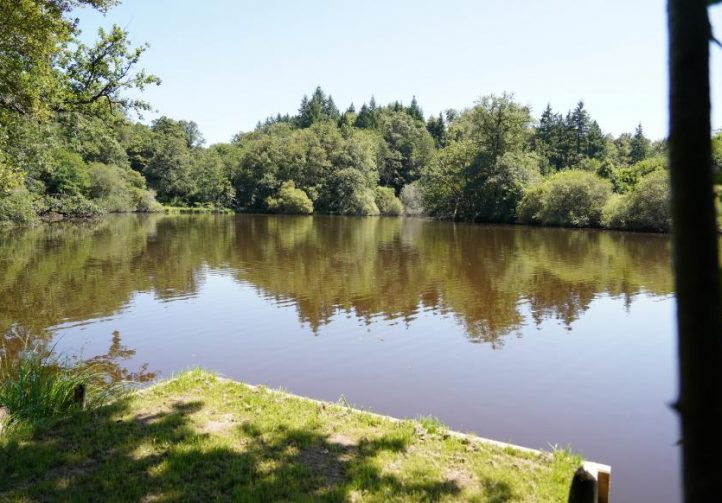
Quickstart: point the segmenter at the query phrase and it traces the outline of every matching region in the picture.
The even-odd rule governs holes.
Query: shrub
[[[38,219],[33,206],[33,200],[31,195],[24,186],[20,186],[12,190],[0,194],[0,225],[30,225],[36,223]]]
[[[604,210],[603,225],[610,228],[638,230],[646,230],[664,232],[671,228],[670,200],[670,190],[667,170],[656,170],[641,178],[635,188],[628,193],[609,200]]]
[[[56,213],[69,218],[94,218],[102,215],[104,211],[100,206],[82,196],[65,196],[55,197],[49,196],[45,198],[39,212],[42,214],[47,213]]]
[[[89,167],[90,184],[88,192],[96,204],[106,211],[113,212],[129,212],[138,211],[142,212],[157,211],[162,211],[162,206],[156,202],[154,192],[148,191],[142,175],[131,169],[126,169],[100,163],[94,163]]]
[[[593,173],[575,170],[567,170],[555,174],[546,181],[548,185],[547,191],[543,200],[543,205],[540,215],[542,224],[579,227],[596,226],[600,225],[603,209],[612,192],[610,183]]]
[[[424,214],[425,212],[423,204],[423,197],[421,188],[418,180],[404,186],[400,193],[400,197],[404,210],[404,215],[415,216]]]
[[[80,155],[76,153],[61,150],[54,153],[54,165],[50,173],[45,176],[45,182],[48,192],[53,194],[80,195],[86,193],[90,186],[90,178],[87,166]]]
[[[393,189],[389,187],[376,187],[375,202],[378,208],[379,212],[383,215],[398,216],[404,213],[404,207],[400,199],[396,197]]]
[[[131,191],[131,194],[135,211],[145,213],[160,212],[164,211],[163,205],[155,199],[155,192],[152,190],[146,190],[133,187]]]
[[[370,216],[379,215],[380,211],[375,201],[374,193],[371,189],[365,188],[361,188],[356,190],[343,200],[341,204],[340,212],[345,215]]]
[[[580,170],[585,171],[591,172],[599,174],[599,172],[602,166],[602,161],[598,160],[600,159],[586,157],[577,162],[576,168]]]
[[[625,195],[613,194],[608,201],[603,210],[602,221],[602,226],[606,228],[615,229],[626,229],[626,219],[628,212],[628,199]]]
[[[557,173],[539,184],[533,186],[526,192],[519,205],[517,211],[519,220],[525,222],[536,222],[549,225],[582,227],[597,226],[601,223],[603,209],[611,195],[611,184],[593,173],[577,170],[566,170]]]
[[[544,201],[547,191],[547,183],[540,182],[529,187],[525,190],[524,194],[517,207],[517,221],[522,223],[537,224],[541,223],[541,213]]]
[[[304,191],[295,187],[294,181],[287,181],[282,184],[275,197],[269,197],[266,201],[266,205],[269,211],[274,212],[290,214],[309,214],[313,213],[313,203]]]
[[[114,212],[126,212],[136,210],[132,196],[130,184],[128,183],[123,175],[123,170],[119,168],[99,163],[94,163],[89,167],[90,182],[89,193],[91,197],[97,200],[97,204],[107,211]]]
[[[634,164],[634,165],[616,170],[612,179],[615,192],[624,193],[633,189],[639,182],[641,178],[657,170],[665,170],[667,165],[667,158],[663,155],[658,155],[643,160]]]
[[[0,150],[0,198],[23,184],[24,176],[21,172],[13,168],[5,162],[4,154]]]

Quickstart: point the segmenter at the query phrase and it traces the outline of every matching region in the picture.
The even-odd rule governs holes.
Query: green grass
[[[0,501],[91,500],[138,501],[144,500],[323,501],[566,501],[572,474],[582,460],[564,451],[539,455],[501,448],[453,435],[435,419],[397,422],[340,405],[314,402],[279,392],[228,381],[202,371],[191,371],[154,387],[130,395],[98,411],[74,417],[30,439],[0,442]]]

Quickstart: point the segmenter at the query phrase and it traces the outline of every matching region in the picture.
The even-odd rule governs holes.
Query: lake
[[[534,448],[571,447],[589,459],[612,465],[612,496],[615,501],[678,501],[680,492],[677,418],[667,406],[676,396],[674,299],[670,237],[662,235],[445,223],[420,219],[243,215],[115,216],[93,223],[64,223],[0,234],[0,326],[9,352],[18,351],[20,338],[30,338],[66,354],[101,361],[115,377],[146,381],[198,365],[246,382],[284,388],[294,393],[332,401],[343,399],[356,406],[399,417],[435,416],[453,428]]]

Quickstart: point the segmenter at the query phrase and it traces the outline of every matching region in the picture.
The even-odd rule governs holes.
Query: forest
[[[147,86],[160,84],[160,79],[138,67],[147,45],[132,46],[128,32],[117,26],[99,32],[95,44],[82,43],[71,10],[83,6],[105,11],[116,2],[109,0],[42,0],[0,4],[0,14],[8,28],[0,34],[0,225],[27,225],[66,218],[89,218],[112,212],[153,212],[176,206],[219,211],[359,215],[422,215],[450,220],[657,231],[669,231],[670,221],[666,142],[647,139],[641,124],[632,132],[615,136],[605,132],[580,101],[573,110],[560,111],[548,106],[539,115],[510,94],[484,96],[463,111],[450,109],[426,116],[415,96],[407,103],[377,104],[373,96],[358,108],[351,104],[343,111],[320,86],[302,99],[296,115],[278,114],[259,122],[253,131],[237,133],[230,142],[207,146],[196,122],[162,117],[147,123],[142,116],[152,105],[134,98]],[[722,132],[712,138],[716,176],[722,171]]]

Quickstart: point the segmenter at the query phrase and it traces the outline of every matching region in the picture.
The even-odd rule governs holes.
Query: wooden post
[[[597,503],[598,499],[598,484],[596,478],[582,467],[579,467],[575,473],[572,482],[569,495],[568,503]]]
[[[670,108],[670,130],[669,143],[672,205],[672,232],[675,286],[677,301],[679,363],[679,397],[676,407],[681,417],[681,435],[684,502],[719,501],[722,489],[722,296],[720,281],[717,222],[714,205],[711,144],[709,66],[709,51],[711,31],[708,15],[709,0],[668,0]]]
[[[583,466],[579,467],[575,473],[571,484],[568,503],[609,503],[610,499],[611,479],[611,467],[593,462],[584,462]]]

